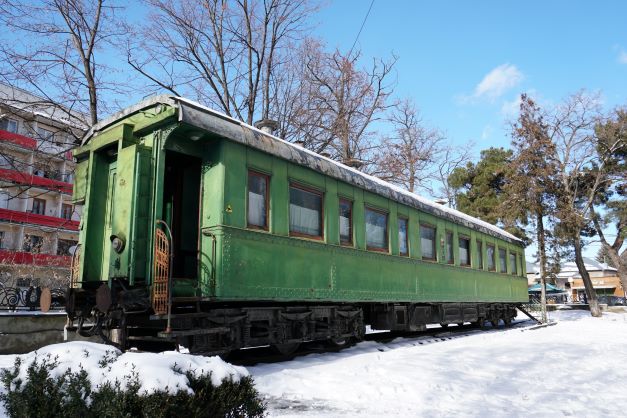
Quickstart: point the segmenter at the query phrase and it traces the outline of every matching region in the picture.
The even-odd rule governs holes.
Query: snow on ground
[[[50,345],[33,352],[21,355],[0,355],[0,369],[13,367],[16,357],[21,357],[22,363],[20,378],[25,380],[27,366],[36,359],[40,364],[43,359],[55,360],[58,364],[53,371],[53,376],[59,376],[69,369],[76,371],[81,367],[88,372],[90,381],[94,387],[107,382],[113,383],[117,380],[123,383],[129,381],[129,377],[136,373],[141,384],[140,392],[150,393],[159,390],[175,393],[181,390],[190,391],[186,371],[192,371],[196,377],[210,373],[213,385],[218,386],[225,378],[236,381],[249,374],[245,368],[228,364],[218,357],[205,357],[179,353],[174,351],[158,353],[144,353],[130,352],[122,353],[114,347],[95,343],[79,341]],[[5,414],[4,408],[0,404],[0,418],[4,418]]]
[[[388,344],[364,342],[342,352],[310,355],[287,362],[261,365],[249,368],[258,389],[266,398],[271,416],[513,416],[536,417],[559,416],[624,416],[627,395],[627,314],[606,313],[599,319],[590,317],[589,312],[579,311],[551,313],[558,325],[532,330],[513,329],[474,333],[469,336],[436,342],[432,336],[415,339],[397,339]]]
[[[77,369],[79,364],[89,372],[91,381],[97,384],[123,378],[136,369],[145,390],[187,388],[184,372],[189,369],[198,374],[212,369],[216,385],[224,376],[237,379],[250,373],[254,378],[257,388],[268,403],[269,416],[313,416],[324,417],[347,416],[509,416],[539,417],[558,416],[624,416],[624,406],[627,401],[627,314],[605,313],[602,319],[592,318],[586,311],[565,311],[551,314],[557,325],[533,330],[517,328],[473,332],[469,335],[450,339],[432,337],[400,338],[388,343],[364,342],[338,353],[312,354],[286,362],[260,365],[246,369],[228,364],[216,357],[202,357],[170,352],[156,354],[128,352],[123,354],[111,347],[87,342],[76,342],[47,346],[37,351],[38,356],[58,356],[57,374],[69,368]],[[12,366],[16,356],[0,356],[0,368]],[[26,362],[32,361],[34,353],[20,356]]]

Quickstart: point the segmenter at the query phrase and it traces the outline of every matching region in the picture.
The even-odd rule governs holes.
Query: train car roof
[[[81,145],[85,145],[102,131],[124,118],[148,108],[161,104],[178,108],[178,121],[199,128],[228,139],[309,168],[339,180],[414,208],[457,223],[467,227],[521,246],[521,240],[503,229],[459,211],[437,203],[336,161],[267,133],[186,98],[167,95],[161,95],[148,98],[137,104],[127,108],[96,124],[84,136]]]

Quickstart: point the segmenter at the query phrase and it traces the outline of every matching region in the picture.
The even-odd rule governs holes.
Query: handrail
[[[171,319],[172,297],[172,282],[173,272],[172,272],[174,260],[174,252],[172,248],[172,235],[171,230],[167,223],[163,220],[157,219],[156,222],[157,225],[164,225],[167,235],[169,251],[169,260],[167,288],[168,296],[167,294],[168,302],[167,319],[167,323],[165,332],[171,332]]]

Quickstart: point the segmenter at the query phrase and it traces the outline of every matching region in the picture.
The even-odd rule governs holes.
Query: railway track
[[[410,333],[403,333],[386,331],[380,332],[373,332],[365,335],[364,341],[372,341],[385,344],[378,350],[385,351],[395,348],[384,345],[399,339],[403,340],[398,342],[404,346],[413,345],[411,346],[425,345],[447,341],[482,333],[502,332],[517,329],[525,330],[537,328],[537,323],[530,319],[513,321],[508,327],[502,325],[496,328],[490,328],[482,329],[470,324],[459,326],[451,326],[444,328],[438,326],[422,331]],[[289,355],[281,355],[276,353],[269,347],[257,347],[238,350],[230,353],[226,360],[232,364],[244,366],[252,366],[262,363],[274,363],[292,360],[296,358],[310,354],[317,354],[337,352],[352,345],[332,346],[327,343],[316,341],[301,344],[300,349]]]

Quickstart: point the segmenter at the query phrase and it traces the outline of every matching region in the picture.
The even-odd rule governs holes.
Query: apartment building
[[[61,285],[68,279],[72,253],[78,240],[78,230],[81,213],[80,208],[72,205],[71,200],[74,166],[71,151],[84,129],[79,115],[51,105],[41,98],[19,89],[0,83],[0,283],[6,286]]]

